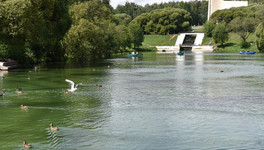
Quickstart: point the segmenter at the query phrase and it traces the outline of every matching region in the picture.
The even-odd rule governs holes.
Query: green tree
[[[142,29],[139,25],[135,24],[130,24],[129,27],[130,31],[132,34],[132,43],[134,44],[134,48],[137,48],[142,45],[142,43],[144,40],[144,33]]]
[[[155,32],[158,34],[172,34],[177,33],[181,31],[186,31],[190,30],[191,24],[190,25],[191,18],[190,13],[182,9],[168,8],[164,9],[157,9],[146,14],[146,13],[139,16],[132,21],[132,23],[135,23],[140,25],[146,34],[154,33]]]
[[[140,25],[140,26],[143,30],[145,34],[146,33],[145,28],[149,20],[149,16],[150,17],[148,13],[145,13],[141,14],[141,15],[137,17],[133,20],[132,21],[131,23],[134,23]]]
[[[105,6],[100,2],[102,1],[96,0],[92,0],[85,2],[81,3],[77,3],[71,6],[70,13],[71,14],[73,23],[77,23],[78,21],[82,19],[86,19],[90,21],[93,21],[106,20],[110,19],[110,15],[111,13],[110,9]]]
[[[256,39],[256,41],[257,47],[260,52],[264,52],[264,22],[263,22],[261,23],[257,26],[255,33]]]
[[[125,13],[131,16],[133,19],[140,15],[144,13],[149,13],[157,9],[174,8],[179,8],[183,9],[187,11],[191,14],[192,18],[190,24],[195,25],[200,25],[204,23],[207,19],[208,3],[206,0],[199,1],[197,0],[193,0],[195,1],[185,2],[175,2],[161,3],[159,4],[155,3],[151,5],[148,4],[143,7],[134,3],[125,2],[127,3],[124,6],[120,5],[117,6],[115,10],[114,9],[115,14],[124,13]]]
[[[54,62],[55,61],[64,61],[65,50],[63,49],[61,45],[61,41],[63,40],[64,36],[69,29],[71,25],[71,19],[69,13],[69,4],[68,0],[55,0],[51,10],[52,13],[53,14],[46,18],[45,18],[49,32],[48,43],[48,45],[46,49],[47,53],[46,56],[48,61]]]
[[[0,39],[4,45],[8,45],[8,49],[6,53],[6,57],[17,60],[21,62],[25,61],[25,32],[25,25],[26,25],[24,20],[25,18],[25,13],[27,9],[30,4],[28,1],[24,0],[15,0],[11,1],[4,1],[0,2]]]
[[[256,13],[256,18],[260,20],[262,22],[264,22],[264,5],[263,7],[259,7],[261,8],[257,10]]]
[[[192,18],[191,24],[194,25],[202,25],[207,19],[208,6],[208,2],[204,1],[193,1],[188,3],[190,3],[190,9],[189,11],[187,10],[191,14]]]
[[[47,24],[45,18],[49,18],[52,14],[51,10],[54,5],[53,1],[50,0],[47,4],[42,1],[38,0],[30,0],[30,4],[27,9],[24,15],[29,17],[27,17],[23,18],[24,21],[26,26],[24,26],[25,35],[27,47],[30,51],[33,54],[35,63],[39,63],[45,59],[46,58],[44,58],[47,52],[46,50],[49,43],[48,42],[48,36],[49,36],[48,32],[49,32]]]
[[[124,13],[120,14],[113,15],[115,16],[113,17],[117,19],[117,20],[116,24],[119,25],[119,24],[122,25],[120,24],[127,25],[132,21],[132,20],[131,16],[128,15]]]
[[[264,4],[264,1],[262,0],[248,0],[250,4],[252,3],[256,4],[254,3],[260,4]]]
[[[7,59],[8,57],[8,45],[4,44],[5,43],[0,42],[0,59]]]
[[[21,62],[25,62],[25,58],[28,57],[38,63],[42,61],[47,59],[47,53],[49,52],[50,56],[55,56],[60,58],[65,54],[60,47],[60,41],[63,37],[67,30],[70,24],[70,19],[68,15],[68,4],[67,0],[48,0],[44,1],[40,0],[13,0],[9,1],[0,2],[0,37],[3,42],[8,46],[8,57],[14,59],[18,60]]]
[[[63,43],[64,48],[65,47],[66,51],[66,55],[69,60],[70,61],[76,63],[84,63],[90,61],[96,61],[96,60],[99,56],[97,50],[98,52],[98,48],[100,48],[100,38],[102,42],[103,31],[96,25],[89,21],[85,19],[80,19],[78,23],[79,24],[74,24],[70,29],[65,36]]]
[[[66,51],[66,56],[70,62],[78,63],[93,62],[98,60],[107,55],[106,46],[107,45],[105,42],[107,37],[105,31],[108,27],[106,22],[110,19],[110,10],[103,4],[98,0],[94,0],[81,3],[77,3],[72,6],[70,10],[72,17],[73,23],[71,27],[65,36],[62,44]]]
[[[234,19],[239,17],[242,18],[255,18],[257,17],[257,13],[259,13],[259,10],[263,9],[263,5],[251,5],[247,7],[246,6],[242,7],[233,7],[229,9],[218,10],[211,15],[210,20],[210,21],[215,22],[219,22],[217,23],[223,22],[228,24],[229,23]]]
[[[106,58],[110,58],[112,53],[117,53],[120,47],[118,40],[118,36],[116,30],[116,24],[112,23],[106,22],[104,29],[105,29],[104,32],[105,39],[104,37],[105,48],[106,54],[105,52]]]
[[[136,4],[132,2],[126,2],[124,6],[120,5],[117,6],[114,12],[115,12],[115,14],[125,13],[126,14],[130,16],[131,16],[132,20],[133,19],[146,11],[143,10],[143,7]]]
[[[120,48],[124,50],[125,49],[128,47],[130,48],[131,47],[132,39],[133,39],[132,34],[129,29],[129,28],[123,25],[118,25],[116,28],[116,33],[118,45],[120,46]]]
[[[147,34],[154,33],[156,27],[155,26],[154,22],[152,20],[148,22],[145,28],[145,31]],[[165,30],[165,32],[166,32],[166,31]]]
[[[229,37],[226,25],[224,24],[218,24],[213,31],[213,34],[212,35],[215,42],[216,43],[222,45],[227,41]]]
[[[208,37],[212,37],[212,33],[215,27],[215,24],[212,22],[209,21],[207,22],[202,26],[204,26],[204,30],[206,34]]]
[[[238,17],[234,19],[229,23],[229,30],[234,32],[238,34],[241,38],[242,41],[241,46],[242,48],[246,48],[251,45],[245,41],[248,39],[249,35],[255,31],[255,27],[256,27],[258,21],[255,20],[257,19],[251,18],[242,18]]]
[[[109,58],[113,52],[117,52],[118,49],[126,49],[127,47],[131,47],[132,39],[132,35],[128,27],[124,25],[120,25],[116,26],[116,24],[120,24],[120,19],[117,19],[117,16],[112,16],[109,8],[105,4],[98,0],[92,0],[86,2],[80,3],[76,3],[72,6],[70,10],[72,17],[73,24],[67,33],[62,43],[66,51],[66,56],[69,61],[77,63],[94,62],[104,58]],[[127,17],[127,15],[124,16]]]

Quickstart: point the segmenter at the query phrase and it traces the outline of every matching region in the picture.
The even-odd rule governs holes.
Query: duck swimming
[[[64,91],[65,94],[71,94],[73,92],[69,91]]]
[[[103,86],[101,85],[96,85],[97,88],[98,86],[98,88]]]
[[[26,148],[31,148],[32,146],[33,145],[29,144],[24,140],[23,143],[23,147]]]
[[[50,122],[50,129],[54,131],[58,131],[60,129],[58,127],[54,127],[52,122],[51,124]]]
[[[2,95],[1,93],[0,96],[4,96],[5,89],[3,88],[1,88]]]
[[[16,89],[17,93],[24,93],[23,89],[22,88],[18,88]]]
[[[21,109],[28,109],[28,106],[26,106],[22,104],[21,106],[20,104]]]

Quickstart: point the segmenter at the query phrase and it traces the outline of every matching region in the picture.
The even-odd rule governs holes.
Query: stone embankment
[[[20,66],[16,61],[9,59],[8,59],[4,61],[0,61],[0,70],[3,71],[7,71],[11,69],[19,68]]]

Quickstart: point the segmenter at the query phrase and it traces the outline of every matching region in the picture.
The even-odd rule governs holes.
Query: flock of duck
[[[53,123],[50,123],[50,130],[54,131],[58,131],[60,129],[57,127],[53,126]],[[32,146],[32,145],[28,143],[24,140],[23,143],[23,147],[26,148],[31,148]],[[25,106],[24,105],[24,107],[25,107]],[[21,108],[22,108],[22,107],[21,106]],[[26,107],[26,109],[27,109],[27,108]]]
[[[53,123],[50,123],[50,130],[54,131],[58,131],[60,129],[57,127],[53,126]],[[32,146],[32,145],[28,143],[24,140],[23,143],[23,147],[26,148],[31,148]]]
[[[81,83],[79,83],[75,85],[76,84],[72,81],[67,79],[65,81],[69,83],[70,83],[71,87],[71,89],[69,89],[66,91],[63,92],[68,94],[73,92],[76,91],[78,86],[83,84]],[[54,131],[58,131],[60,129],[57,127],[53,126],[53,123],[50,123],[50,130]],[[26,148],[31,148],[32,146],[32,145],[28,143],[24,140],[23,143],[23,147]],[[24,93],[22,89],[21,88],[17,88],[17,93]],[[21,109],[28,109],[28,106],[26,106],[22,104],[21,107]]]
[[[80,85],[82,85],[82,83],[75,84],[73,81],[66,79],[65,81],[69,83],[71,87],[71,88],[63,92],[66,94],[70,94],[77,90],[77,87]],[[58,131],[60,129],[57,127],[53,126],[53,123],[48,124],[50,125],[50,130],[54,131]],[[24,140],[23,143],[23,147],[26,148],[31,148],[32,146],[32,145],[28,143]],[[19,94],[24,93],[23,89],[21,88],[17,88],[16,91]],[[23,110],[27,110],[29,107],[25,105],[21,104],[20,107]],[[0,95],[0,96],[4,96],[5,89],[3,87],[0,91],[3,92]],[[102,87],[102,85],[96,85],[96,87]]]
[[[67,90],[71,92],[72,92],[76,90],[77,90],[77,86],[82,84],[83,83],[78,84],[75,86],[74,87],[74,82],[70,80],[66,79],[66,82],[69,82],[71,85],[71,89]],[[50,130],[54,131],[58,131],[60,129],[57,127],[53,126],[53,123],[48,124],[50,125]],[[26,148],[32,148],[32,145],[28,143],[24,140],[23,143],[23,147]],[[20,107],[22,107],[20,108],[24,110],[28,109],[28,106],[22,104]],[[17,93],[24,93],[23,89],[21,88],[17,88]],[[2,92],[4,92],[3,89]]]

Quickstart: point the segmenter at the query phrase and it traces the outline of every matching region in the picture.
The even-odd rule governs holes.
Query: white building
[[[232,0],[226,1],[228,0],[208,0],[208,21],[210,17],[215,11],[223,9],[228,9],[234,7],[248,6],[248,1],[244,1]]]

